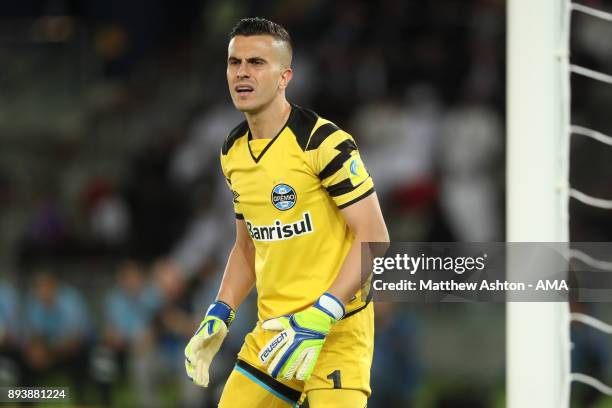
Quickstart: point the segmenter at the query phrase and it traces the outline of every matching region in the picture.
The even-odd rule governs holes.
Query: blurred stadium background
[[[0,385],[69,385],[74,406],[159,407],[212,407],[244,336],[256,319],[253,299],[241,307],[228,341],[215,361],[212,386],[205,390],[193,386],[183,372],[183,347],[214,295],[234,233],[231,200],[219,169],[218,154],[223,138],[242,118],[232,107],[225,81],[227,34],[237,20],[246,16],[265,16],[286,26],[295,40],[294,77],[288,92],[291,101],[313,109],[352,133],[374,178],[393,241],[504,241],[505,85],[505,0],[270,1],[68,0],[23,0],[0,2],[0,294]],[[377,340],[369,407],[486,408],[504,406],[505,308],[500,304],[377,304]],[[579,139],[572,144],[572,184],[597,197],[612,198],[610,154],[594,141]],[[572,25],[573,60],[612,74],[612,25],[577,17]],[[610,135],[612,89],[577,77],[572,85],[574,119]],[[601,378],[611,378],[610,339],[583,326],[574,330],[573,364]],[[574,241],[611,241],[612,218],[597,209],[572,202],[571,236]],[[574,407],[610,407],[609,399],[585,387],[573,387]],[[584,3],[612,11],[612,1],[591,0]],[[593,313],[607,305],[582,305]]]

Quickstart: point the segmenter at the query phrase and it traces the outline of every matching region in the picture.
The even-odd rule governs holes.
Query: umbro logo
[[[232,190],[233,198],[233,202],[235,203],[239,203],[238,197],[239,199],[239,194],[236,190]]]

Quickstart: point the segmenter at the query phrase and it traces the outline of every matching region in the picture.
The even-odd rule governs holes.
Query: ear
[[[292,78],[293,72],[291,68],[285,68],[281,74],[281,80],[280,78],[279,88],[282,90],[286,89],[288,85]]]

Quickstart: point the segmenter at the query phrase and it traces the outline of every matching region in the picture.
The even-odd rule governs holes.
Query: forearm
[[[255,249],[242,220],[236,220],[237,232],[235,244],[230,253],[218,294],[217,299],[207,311],[205,316],[195,333],[185,348],[185,366],[187,374],[194,383],[204,387],[208,386],[209,380],[209,368],[213,358],[219,350],[228,332],[236,311],[251,290],[255,282],[254,267],[254,261]]]
[[[361,263],[360,250],[361,242],[356,239],[353,243],[335,280],[327,291],[340,300],[343,304],[347,304],[359,289],[361,286]]]
[[[362,242],[374,242],[389,243],[389,236],[375,193],[365,199],[341,211],[349,227],[355,236],[352,245],[336,278],[328,290],[328,292],[335,296],[344,304],[348,303],[361,287],[368,275],[366,270],[362,275],[362,257],[367,265],[372,257],[369,246],[364,246],[366,253],[362,254]],[[371,249],[386,251],[387,245],[378,245]]]
[[[362,248],[362,242],[388,242],[388,236],[384,235],[376,237],[361,237],[357,236],[354,241],[336,278],[328,290],[328,292],[338,298],[344,304],[348,303],[362,286],[367,277],[367,273],[362,273],[362,258],[361,254]],[[371,257],[366,247],[367,255]]]
[[[252,289],[255,283],[254,262],[254,249],[246,243],[242,244],[236,243],[230,253],[218,294],[217,299],[229,305],[232,309],[237,310]]]

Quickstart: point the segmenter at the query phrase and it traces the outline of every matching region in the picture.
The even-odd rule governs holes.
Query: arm
[[[206,387],[209,381],[209,368],[213,358],[217,353],[228,332],[228,328],[234,317],[234,312],[244,300],[253,287],[255,281],[254,266],[255,249],[243,220],[236,220],[236,240],[229,257],[216,301],[209,308],[204,319],[185,349],[185,365],[188,376],[198,385]]]
[[[374,193],[354,204],[341,210],[343,216],[350,230],[355,234],[355,238],[336,279],[327,291],[346,304],[355,295],[362,285],[361,266],[361,242],[389,242],[389,237],[376,194]]]
[[[244,220],[236,219],[236,241],[230,253],[218,294],[217,299],[225,303],[235,310],[238,308],[253,288],[255,281],[254,263],[255,251],[254,245],[251,238],[248,233]]]

